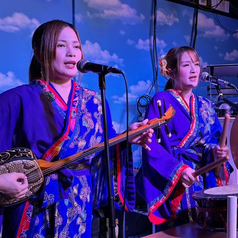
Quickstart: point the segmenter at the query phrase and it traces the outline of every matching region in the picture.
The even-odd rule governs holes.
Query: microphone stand
[[[215,86],[218,93],[218,101],[222,100],[232,106],[233,106],[238,109],[238,105],[232,102],[226,98],[224,96],[219,85],[217,85]]]
[[[101,91],[102,107],[103,120],[104,128],[104,144],[105,150],[106,168],[107,174],[108,194],[109,214],[109,225],[111,234],[111,238],[115,238],[115,226],[116,228],[115,221],[115,213],[114,198],[112,194],[112,190],[111,175],[110,163],[109,150],[109,146],[108,129],[107,124],[108,126],[107,119],[106,105],[105,92],[106,85],[105,81],[105,77],[106,73],[100,73],[99,75],[98,73],[99,83],[99,87]]]

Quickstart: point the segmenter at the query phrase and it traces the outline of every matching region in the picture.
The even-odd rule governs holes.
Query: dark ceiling
[[[238,0],[194,0],[165,0],[172,2],[184,5],[191,7],[201,9],[199,10],[207,11],[222,15],[226,16],[231,18],[238,19]],[[221,6],[223,8],[228,5],[227,12],[218,10]]]

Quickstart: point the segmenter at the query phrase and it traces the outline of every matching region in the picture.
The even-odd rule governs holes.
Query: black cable
[[[190,41],[190,47],[194,48],[195,50],[196,43],[197,33],[198,17],[198,7],[196,8],[194,8],[193,17],[192,27]]]
[[[194,35],[193,43],[192,47],[195,49],[196,42],[197,36],[197,32],[198,18],[198,10],[196,7],[195,14],[195,20]]]
[[[214,13],[214,10],[218,11],[220,10],[216,10],[218,7],[224,0],[219,0],[221,1],[216,4],[217,5],[211,6],[210,10],[207,6],[206,8],[200,5],[197,6],[198,9],[199,7],[199,9],[207,12]],[[234,12],[234,14],[238,15],[238,8],[234,6],[231,2],[230,0],[229,2],[230,6],[230,10],[231,8]]]
[[[136,230],[136,234],[135,234],[134,238],[140,238],[140,234],[138,234],[137,229],[138,221],[142,214],[143,216],[144,214],[144,212],[140,211],[142,212],[137,212],[137,215],[135,223]]]
[[[204,6],[199,5],[199,4],[198,0],[197,1],[197,6],[196,7],[204,11],[210,12],[214,12],[212,11],[217,9],[217,7],[225,0],[220,0],[220,2],[219,2],[213,6],[211,6],[211,9],[203,7]]]
[[[233,10],[236,15],[238,15],[238,8],[233,5],[233,2],[232,4],[230,0],[229,4],[230,2],[230,6],[232,10]],[[237,0],[235,0],[235,1],[236,1]]]
[[[129,171],[129,159],[130,155],[129,153],[130,149],[129,138],[129,101],[128,94],[129,96],[128,90],[128,86],[126,78],[124,73],[122,71],[122,75],[123,77],[125,82],[126,98],[126,147],[127,151],[126,160],[126,179],[125,186],[124,197],[122,213],[122,224],[124,224],[125,211],[126,195],[127,187],[128,183]]]
[[[158,57],[157,52],[156,33],[157,15],[157,2],[158,1],[154,0],[152,2],[152,12],[150,32],[149,36],[150,52],[152,67],[153,78],[151,86],[148,89],[150,94],[152,90],[155,86],[157,82],[158,76]]]
[[[201,10],[208,12],[213,13],[215,20],[220,27],[230,34],[233,34],[238,33],[238,31],[232,31],[226,28],[220,21],[218,17],[218,14],[213,12],[213,10],[216,10],[217,8],[224,0],[220,0],[220,2],[213,6],[211,6],[211,10],[208,9],[203,7],[200,5],[197,7]],[[237,11],[237,16],[238,14],[238,9],[230,2],[229,1],[230,5],[234,11],[234,12]]]
[[[72,0],[72,23],[75,27],[75,0]]]
[[[143,111],[145,111],[145,110],[149,104],[151,100],[151,97],[148,95],[144,95],[140,96],[137,100],[137,110],[139,113],[138,121],[143,121],[143,118],[144,120],[142,109],[144,109]]]
[[[224,0],[220,0],[220,2],[219,2],[213,6],[210,7],[214,10],[216,10],[218,7]]]
[[[214,13],[214,17],[216,21],[222,29],[224,29],[227,33],[232,34],[238,33],[238,31],[232,31],[226,28],[220,21],[217,14]],[[230,0],[229,3],[231,7],[234,11],[236,13],[237,10],[237,16],[238,14],[238,10],[231,2]],[[216,9],[224,0],[221,0],[219,3],[213,6],[212,5],[212,9]]]
[[[157,51],[156,34],[157,14],[157,0],[153,0],[152,2],[151,13],[151,18],[149,34],[149,38],[150,54],[151,59],[152,69],[153,76],[152,83],[147,89],[145,92],[145,94],[138,98],[137,103],[137,109],[141,117],[142,113],[139,108],[141,107],[140,102],[141,99],[144,98],[150,98],[149,94],[150,95],[152,91],[155,87],[158,80],[158,71],[159,73],[158,66],[158,58]],[[157,88],[158,90],[159,86],[159,84]],[[148,93],[149,95],[146,94]]]
[[[232,31],[226,28],[220,21],[217,14],[214,14],[214,17],[219,26],[227,32],[227,33],[232,34],[238,33],[238,31]]]
[[[194,32],[194,11],[193,13],[193,17],[192,26],[190,40],[190,48],[192,45]],[[195,9],[194,10],[195,12]]]

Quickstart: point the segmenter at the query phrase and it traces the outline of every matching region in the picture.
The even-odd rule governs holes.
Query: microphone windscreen
[[[200,80],[204,82],[208,82],[209,80],[209,73],[205,72],[204,72],[202,74],[201,72],[200,79]]]
[[[77,64],[77,68],[80,72],[84,73],[88,72],[84,69],[85,65],[90,61],[85,60],[87,59],[84,59],[80,60]]]

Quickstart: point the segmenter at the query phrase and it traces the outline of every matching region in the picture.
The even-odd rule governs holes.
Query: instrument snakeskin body
[[[28,180],[29,191],[26,195],[25,199],[7,198],[1,194],[0,195],[0,206],[2,206],[6,207],[17,203],[26,200],[35,194],[40,188],[43,183],[44,179],[42,172],[39,166],[38,161],[36,157],[32,152],[30,149],[24,148],[15,148],[2,152],[0,152],[0,174],[15,172],[17,172],[25,174]]]

